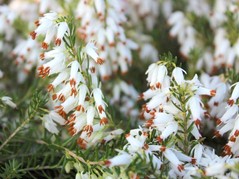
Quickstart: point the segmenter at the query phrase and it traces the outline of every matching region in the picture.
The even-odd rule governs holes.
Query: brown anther
[[[75,135],[76,131],[77,130],[73,127],[69,127],[68,130],[68,131],[71,136]]]
[[[52,96],[52,100],[58,99],[57,98],[57,94],[53,94]]]
[[[105,50],[105,46],[103,45],[102,44],[100,48],[102,52],[103,51]]]
[[[62,45],[61,44],[61,39],[57,38],[55,41],[55,45],[58,46]]]
[[[42,48],[46,50],[48,48],[48,44],[46,42],[42,42]]]
[[[109,166],[111,165],[111,162],[109,160],[105,160],[107,161],[104,161],[104,165]]]
[[[155,138],[157,139],[156,140],[160,143],[164,142],[163,141],[163,139],[159,136]]]
[[[90,69],[91,73],[95,73],[96,71],[95,67],[91,67]]]
[[[43,60],[44,60],[45,56],[44,53],[41,53],[40,55],[40,59]]]
[[[214,102],[214,106],[218,106],[220,104],[218,102]]]
[[[145,126],[148,128],[152,126],[154,124],[154,120],[152,119],[150,119],[145,122]]]
[[[51,84],[49,84],[47,88],[48,92],[50,92],[54,90],[54,86]]]
[[[93,129],[92,125],[86,125],[85,127],[84,125],[83,131],[86,131],[87,132],[87,136],[90,137],[93,131]]]
[[[138,100],[140,100],[144,99],[144,95],[145,94],[141,93],[138,98]]]
[[[159,88],[157,89],[161,88],[161,83],[157,82],[156,84],[156,88]]]
[[[220,135],[219,131],[215,131],[214,134],[214,136],[218,138],[221,137],[221,133]]]
[[[108,123],[108,119],[104,117],[104,119],[103,117],[100,121],[100,125],[106,125]]]
[[[112,43],[109,43],[110,48],[111,47],[115,47],[115,43],[114,42],[110,42]]]
[[[197,127],[200,127],[201,121],[198,119],[197,118],[194,122]]]
[[[82,105],[78,105],[75,109],[78,111],[81,111],[81,109],[83,113],[85,110],[83,106]]]
[[[149,148],[148,144],[144,144],[143,149],[146,150]]]
[[[227,101],[228,105],[232,106],[234,104],[234,100],[232,99],[230,99]]]
[[[78,93],[76,89],[77,88],[71,88],[71,94],[69,95],[74,96],[76,96]]]
[[[147,132],[143,132],[143,136],[146,136],[147,138],[148,134]]]
[[[184,166],[181,164],[180,166],[179,164],[177,168],[180,172],[184,170]]]
[[[34,31],[33,30],[30,34],[30,35],[34,41],[35,37],[36,38],[37,33]]]
[[[130,133],[124,135],[126,136],[124,137],[128,138],[130,135]]]
[[[99,107],[98,105],[98,110],[101,115],[103,111],[104,112],[105,111],[102,105],[100,105]]]
[[[62,94],[61,93],[58,97],[58,99],[62,102],[66,101],[65,100],[65,96]]]
[[[196,164],[196,160],[197,161],[194,157],[193,159],[192,157],[191,162],[193,165]]]
[[[76,117],[75,113],[73,113],[69,116],[68,123],[75,121]]]
[[[167,149],[165,148],[167,147],[163,146],[161,148],[160,146],[160,151],[163,152]]]
[[[39,20],[37,20],[33,23],[38,27],[40,24]]]
[[[103,81],[106,81],[110,79],[110,75],[105,75],[102,77]]]
[[[103,138],[101,141],[101,144],[105,144],[106,142],[105,138],[104,140]]]
[[[147,106],[146,105],[145,110],[148,114],[150,112],[150,108],[149,110]]]
[[[216,119],[216,124],[219,125],[222,123],[221,119],[217,118]]]
[[[239,136],[239,130],[237,130],[234,132],[234,136],[237,137]]]
[[[77,143],[82,149],[86,149],[86,143],[87,143],[83,138],[79,138],[77,141]]]
[[[97,58],[97,61],[96,62],[101,65],[105,62],[104,61],[102,58]]]
[[[204,111],[204,115],[206,118],[210,118],[210,115],[208,111],[206,111],[205,113]]]
[[[211,90],[210,93],[211,96],[215,96],[216,94],[216,90]]]
[[[232,155],[231,148],[229,145],[225,145],[224,148],[224,154],[227,155]]]
[[[235,142],[236,141],[236,137],[235,136],[231,136],[229,140],[232,142]]]

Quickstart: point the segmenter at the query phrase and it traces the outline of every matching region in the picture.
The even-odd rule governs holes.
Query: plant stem
[[[3,144],[0,146],[0,152],[6,144],[21,130],[30,120],[31,118],[26,119],[28,120],[23,121],[23,123],[17,128],[16,129],[4,142],[5,143],[1,143]]]
[[[188,121],[186,113],[187,110],[186,109],[184,97],[183,96],[182,103],[183,119],[183,133],[184,131],[183,136],[183,149],[185,154],[188,154],[189,150],[188,152],[189,147],[188,134]]]
[[[101,161],[97,162],[93,161],[86,161],[81,157],[77,156],[74,152],[64,147],[53,143],[54,144],[50,144],[42,140],[37,140],[36,142],[40,144],[48,145],[52,145],[54,146],[62,149],[66,151],[65,152],[75,159],[83,163],[93,165],[101,165],[105,162]]]
[[[17,170],[21,172],[35,170],[41,170],[56,169],[60,169],[63,167],[57,166],[38,166],[36,167],[28,168]]]

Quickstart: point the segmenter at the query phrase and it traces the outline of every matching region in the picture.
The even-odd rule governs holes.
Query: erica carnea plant
[[[0,171],[0,178],[74,178],[78,179],[99,178],[186,178],[239,178],[239,128],[238,103],[239,93],[238,62],[239,2],[232,0],[224,1],[200,0],[196,1],[184,0],[149,0],[145,1],[133,0],[51,0],[12,0],[8,1],[0,1]]]

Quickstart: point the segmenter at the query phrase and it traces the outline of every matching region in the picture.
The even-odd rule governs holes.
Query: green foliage
[[[203,16],[197,16],[197,15],[193,13],[189,13],[191,14],[188,14],[188,18],[192,23],[193,26],[198,33],[199,38],[201,38],[206,47],[211,46],[213,43],[214,33],[210,26],[209,22],[207,17]],[[199,43],[201,42],[196,42]]]
[[[227,11],[226,13],[227,21],[225,21],[224,26],[226,28],[227,32],[227,37],[229,40],[232,46],[236,43],[239,36],[238,33],[239,35],[239,24],[238,24],[236,19],[238,19],[239,18],[237,13],[232,13],[234,12]]]
[[[239,81],[239,77],[238,74],[235,69],[231,68],[227,68],[229,69],[226,69],[224,75],[225,79],[230,83],[228,84],[233,84]]]
[[[22,178],[22,177],[24,174],[25,173],[20,171],[21,165],[17,160],[13,159],[14,160],[10,160],[3,165],[0,169],[0,177],[6,179],[18,178]]]
[[[25,38],[27,38],[29,36],[28,31],[29,33],[28,26],[28,22],[24,21],[22,18],[18,17],[14,20],[13,25],[14,29],[16,30],[18,34]]]

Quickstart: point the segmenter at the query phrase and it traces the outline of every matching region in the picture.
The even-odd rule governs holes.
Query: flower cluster
[[[109,0],[105,1],[101,0],[92,1],[79,1],[76,11],[76,15],[81,21],[81,26],[77,30],[78,34],[81,38],[87,42],[95,40],[97,49],[102,60],[96,62],[99,64],[106,62],[98,67],[100,75],[104,80],[109,79],[113,72],[117,72],[120,68],[121,73],[125,74],[128,70],[128,66],[132,63],[132,57],[131,50],[138,48],[138,45],[131,40],[127,38],[124,30],[123,25],[126,21],[124,5],[123,1],[115,0]]]
[[[33,39],[40,35],[44,35],[45,39],[42,43],[42,48],[46,50],[54,42],[55,46],[52,50],[46,51],[40,55],[40,59],[43,60],[43,64],[38,67],[38,75],[43,78],[54,75],[55,77],[52,82],[48,86],[48,90],[51,94],[53,105],[55,109],[45,116],[43,116],[43,120],[47,129],[51,132],[57,134],[59,132],[56,126],[56,122],[62,125],[68,125],[68,130],[71,135],[81,134],[78,140],[78,144],[83,148],[86,148],[88,144],[91,145],[100,140],[103,134],[92,134],[103,129],[108,122],[108,118],[106,112],[106,104],[104,100],[104,97],[100,88],[100,84],[98,80],[93,66],[88,66],[89,64],[103,62],[96,51],[96,48],[93,42],[89,42],[86,46],[82,48],[80,53],[78,56],[74,56],[72,46],[68,46],[68,43],[72,43],[69,38],[73,34],[70,34],[70,29],[64,17],[59,17],[58,13],[53,12],[45,14],[36,23],[37,29],[30,33]],[[79,60],[74,58],[79,57]]]
[[[16,14],[7,6],[0,6],[0,32],[1,36],[0,41],[0,52],[4,52],[8,53],[10,48],[8,45],[8,43],[12,40],[14,36],[15,30],[12,26],[16,17]]]
[[[235,0],[199,0],[195,1],[189,0],[144,0],[59,0],[13,0],[0,2],[0,116],[2,120],[0,124],[0,147],[1,163],[0,178],[28,178],[28,174],[35,177],[68,178],[73,175],[77,178],[227,178],[239,178],[239,79],[238,75],[239,67],[238,59],[239,55],[239,3]],[[160,56],[160,62],[157,55],[168,51],[182,55],[176,59],[170,53]],[[144,83],[149,86],[144,89]],[[31,139],[25,140],[30,135]],[[147,76],[145,81],[143,75]]]
[[[174,12],[169,16],[168,23],[172,27],[170,31],[170,35],[174,37],[176,36],[181,47],[180,48],[181,53],[187,58],[192,58],[191,52],[196,49],[202,52],[199,56],[196,57],[198,61],[197,66],[198,69],[205,68],[207,72],[212,73],[216,73],[220,68],[225,66],[231,68],[235,64],[238,57],[238,38],[235,34],[237,30],[236,26],[238,26],[238,5],[233,1],[217,1],[211,7],[206,0],[202,0],[197,2],[192,1],[188,1],[186,10],[185,12],[179,11]],[[197,25],[198,21],[201,22],[204,27],[202,28]],[[209,29],[206,33],[204,28]],[[230,33],[230,36],[226,35]]]
[[[205,96],[211,97],[208,103],[217,103],[221,102],[218,93],[223,91],[224,86],[220,84],[216,78],[209,85],[216,84],[214,89],[209,89],[199,80],[196,74],[192,80],[185,80],[184,75],[186,72],[182,69],[173,65],[169,62],[160,61],[150,65],[146,73],[148,83],[150,87],[146,92],[142,93],[141,98],[148,101],[142,108],[141,116],[145,121],[142,128],[132,130],[125,136],[128,143],[124,147],[120,154],[106,161],[104,165],[111,166],[128,165],[140,156],[148,163],[152,162],[155,169],[155,173],[160,173],[163,166],[170,165],[169,176],[173,178],[182,177],[190,177],[195,176],[199,177],[204,175],[209,176],[223,176],[228,167],[225,166],[235,164],[238,160],[229,156],[221,157],[216,155],[212,148],[202,145],[202,136],[199,128],[208,117],[208,113],[204,106],[202,98]],[[173,71],[167,71],[169,66],[174,66]],[[234,100],[238,97],[234,94],[230,99]],[[226,174],[229,176],[234,176],[234,172]],[[204,77],[202,82],[206,83],[206,77]],[[221,170],[214,171],[216,167]],[[154,138],[150,138],[154,132]],[[230,111],[231,116],[235,115]]]
[[[145,22],[146,29],[151,30],[152,30],[154,26],[156,23],[157,18],[159,15],[159,2],[152,0],[142,2],[138,0],[128,0],[127,4],[125,5],[127,8],[127,12],[131,18],[132,22],[135,24],[141,23],[143,19],[144,24]],[[142,20],[139,20],[140,19]]]

